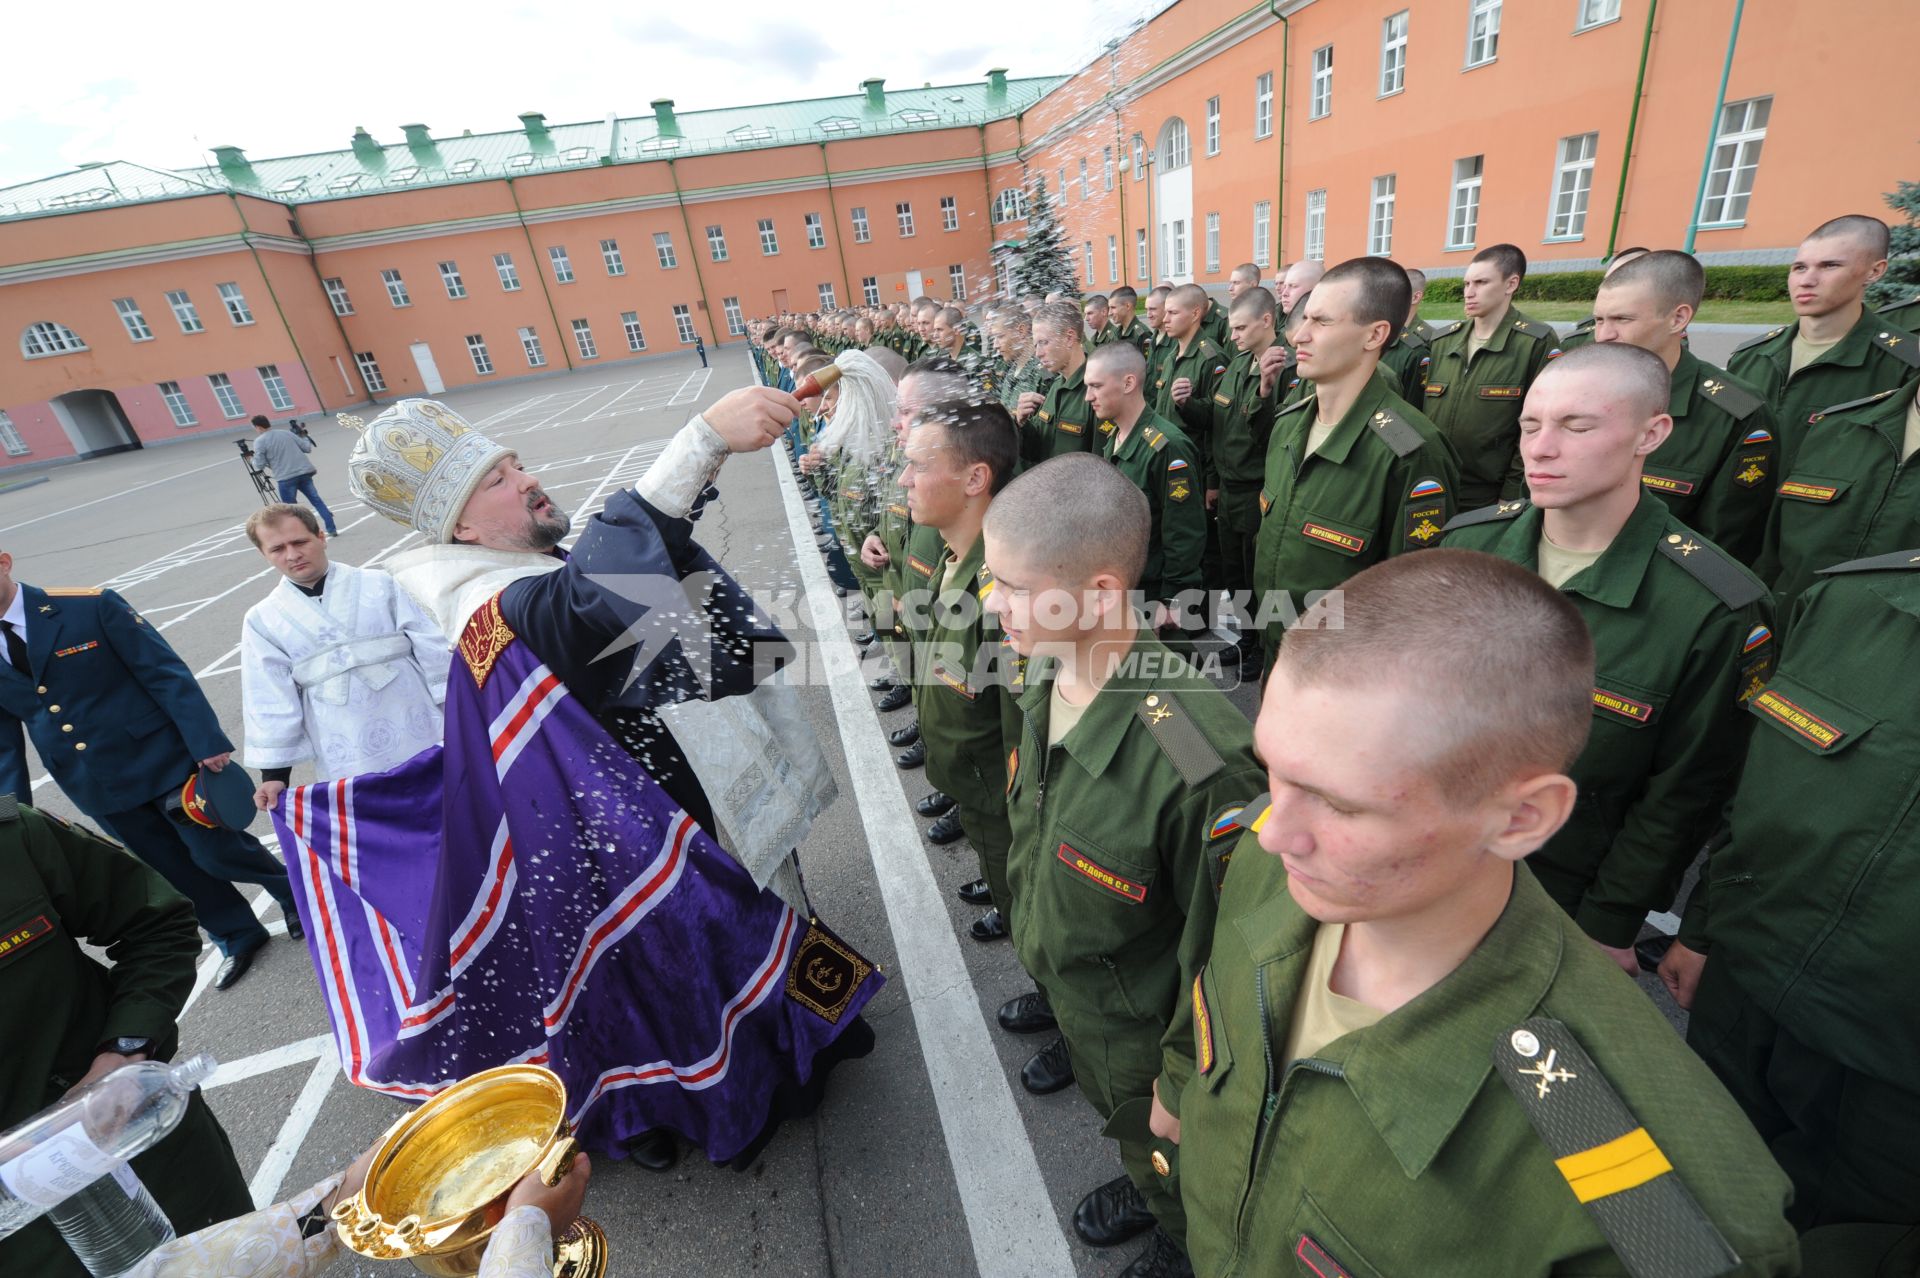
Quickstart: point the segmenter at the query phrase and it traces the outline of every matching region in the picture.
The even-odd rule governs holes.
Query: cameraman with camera
[[[292,503],[296,493],[304,495],[323,521],[329,536],[339,535],[332,514],[317,492],[313,479],[316,469],[307,456],[315,446],[309,434],[296,422],[291,422],[286,430],[274,428],[266,416],[257,414],[250,419],[256,433],[253,450],[253,465],[271,471],[281,502]]]

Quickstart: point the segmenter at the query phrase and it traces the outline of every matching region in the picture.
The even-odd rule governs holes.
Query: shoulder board
[[[1466,320],[1461,320],[1442,325],[1433,326],[1432,337],[1436,339],[1451,336],[1465,326]]]
[[[1820,576],[1866,571],[1909,571],[1920,570],[1920,548],[1848,561],[1818,570]]]
[[[1578,333],[1589,333],[1595,328],[1597,321],[1597,316],[1589,316],[1579,321],[1571,331]]]
[[[1913,336],[1899,330],[1883,330],[1876,335],[1874,344],[1877,349],[1886,350],[1911,367],[1920,367],[1920,343]]]
[[[1731,380],[1716,370],[1714,374],[1703,376],[1699,384],[1700,391],[1736,418],[1744,418],[1764,407],[1765,401],[1745,386]]]
[[[1445,525],[1443,532],[1449,532],[1462,528],[1489,522],[1510,520],[1517,517],[1529,508],[1530,502],[1524,499],[1513,499],[1462,513],[1457,515]]]
[[[1558,334],[1552,325],[1543,322],[1526,319],[1521,319],[1514,322],[1513,329],[1537,340],[1548,341],[1558,341]]]
[[[1742,608],[1766,596],[1768,590],[1737,562],[1706,539],[1680,532],[1670,532],[1657,542],[1660,552],[1683,568],[1730,608]]]
[[[1382,409],[1375,412],[1369,420],[1370,430],[1401,459],[1420,451],[1425,441],[1416,428],[1390,409]]]
[[[1813,415],[1810,420],[1815,423],[1827,416],[1848,411],[1882,401],[1895,394],[1902,388],[1896,387],[1879,393],[1834,405],[1821,410]],[[49,590],[49,594],[55,593]]]
[[[1307,396],[1300,399],[1282,405],[1277,409],[1276,417],[1300,412],[1316,402],[1314,396]],[[1276,386],[1277,391],[1285,389]]]
[[[1910,297],[1890,303],[1875,310],[1877,314],[1889,314],[1920,303],[1920,293]]]
[[[1203,338],[1200,348],[1202,355],[1218,357],[1224,354],[1220,347],[1209,338]]]
[[[1143,435],[1144,438],[1153,452],[1157,453],[1163,450],[1168,442],[1165,434],[1152,428],[1146,428]]]
[[[1145,696],[1136,709],[1136,715],[1146,726],[1151,737],[1189,787],[1199,786],[1224,767],[1224,761],[1203,732],[1186,713],[1173,694],[1158,690]]]
[[[1760,346],[1772,341],[1788,330],[1787,326],[1777,327],[1738,345],[1734,349],[1735,353]]]
[[[1564,1021],[1536,1016],[1507,1028],[1496,1038],[1492,1063],[1573,1193],[1631,1275],[1727,1273],[1740,1260],[1686,1186],[1641,1120],[1631,1111]]]
[[[1407,325],[1400,330],[1396,339],[1401,344],[1414,347],[1425,347],[1430,344],[1426,336],[1410,325]]]
[[[57,587],[44,588],[44,593],[51,597],[99,597],[103,592],[98,588]]]

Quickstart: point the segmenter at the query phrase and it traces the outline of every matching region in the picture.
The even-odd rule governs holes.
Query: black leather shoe
[[[919,740],[919,731],[917,723],[912,723],[888,734],[888,740],[891,745],[902,748],[912,745]]]
[[[285,911],[283,915],[289,938],[296,941],[305,939],[305,930],[296,911]]]
[[[927,832],[927,838],[935,845],[944,845],[959,840],[964,834],[957,809],[950,809],[930,826]]]
[[[236,984],[250,969],[259,947],[228,956],[223,962],[218,970],[214,984],[215,990],[224,991]]]
[[[1056,1027],[1056,1019],[1044,994],[1036,990],[1007,1001],[998,1009],[997,1018],[999,1025],[1008,1032],[1021,1035],[1032,1034]]]
[[[671,1170],[678,1162],[679,1148],[673,1133],[665,1129],[654,1129],[643,1133],[628,1146],[628,1158],[635,1164],[649,1171],[664,1172]]]
[[[1670,936],[1658,935],[1639,940],[1633,947],[1637,962],[1642,971],[1652,973],[1657,971],[1667,952],[1676,939]]]
[[[977,879],[961,886],[955,891],[958,897],[969,904],[982,905],[990,905],[992,901],[991,890],[984,879]]]
[[[924,796],[916,802],[915,809],[920,816],[931,818],[943,815],[955,806],[955,800],[942,792],[935,790]]]
[[[870,630],[862,634],[854,636],[854,641],[863,649],[869,648],[879,637],[876,632]]]
[[[924,739],[916,741],[910,748],[895,756],[896,766],[903,770],[910,770],[922,766],[926,758],[926,747]]]
[[[1163,1230],[1157,1227],[1153,1231],[1146,1249],[1121,1273],[1120,1278],[1194,1278],[1194,1271],[1186,1252]]]
[[[883,713],[895,711],[909,704],[911,700],[910,690],[903,685],[895,687],[883,695],[877,704],[877,709]]]
[[[1103,1248],[1120,1245],[1153,1228],[1156,1222],[1144,1199],[1129,1177],[1123,1175],[1092,1190],[1080,1200],[1073,1213],[1073,1225],[1076,1233],[1090,1246]]]
[[[984,943],[1008,938],[1011,935],[1001,911],[996,907],[990,909],[972,924],[969,930],[970,937]]]
[[[835,595],[840,598],[846,598],[850,593],[849,589],[843,586],[836,585],[832,588]]]
[[[1241,662],[1243,655],[1242,649],[1237,644],[1225,647],[1217,653],[1218,660],[1224,665],[1237,665]]]
[[[867,686],[870,691],[879,692],[888,691],[899,685],[892,674],[883,674],[868,681]]]
[[[1034,1095],[1047,1095],[1061,1090],[1074,1082],[1075,1075],[1064,1039],[1057,1037],[1037,1053],[1022,1067],[1020,1078],[1024,1088]]]

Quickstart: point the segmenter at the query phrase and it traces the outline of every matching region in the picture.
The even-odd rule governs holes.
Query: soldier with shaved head
[[[1138,294],[1133,288],[1124,285],[1111,291],[1109,319],[1117,339],[1130,343],[1145,354],[1153,335],[1151,329],[1137,317]]]

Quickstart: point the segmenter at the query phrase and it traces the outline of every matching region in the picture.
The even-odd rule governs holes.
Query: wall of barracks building
[[[257,412],[276,418],[729,342],[754,315],[930,296],[976,302],[996,290],[1026,231],[1024,187],[1046,178],[1087,291],[1188,280],[1222,288],[1234,265],[1382,253],[1436,275],[1459,274],[1475,247],[1510,240],[1546,270],[1592,266],[1615,245],[1691,246],[1707,263],[1784,262],[1810,226],[1841,211],[1884,212],[1882,194],[1915,173],[1909,0],[1748,0],[1738,23],[1730,0],[1176,0],[1073,74],[904,89],[874,78],[850,96],[685,113],[663,99],[647,114],[559,125],[529,111],[514,129],[486,133],[421,124],[355,129],[339,151],[267,159],[224,145],[191,170],[108,162],[0,191],[0,329],[18,340],[0,351],[0,462],[21,466],[229,430]]]

